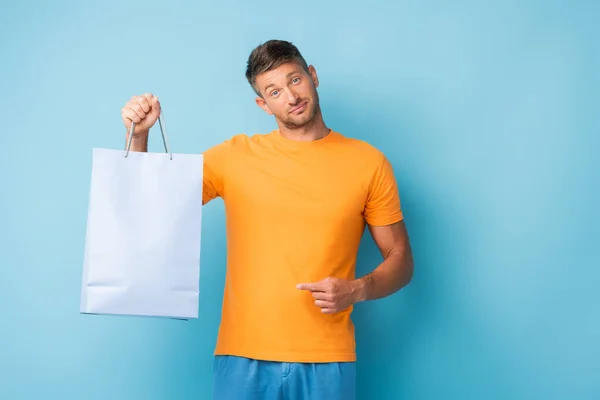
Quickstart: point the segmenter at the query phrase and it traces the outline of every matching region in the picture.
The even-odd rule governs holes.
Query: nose
[[[298,102],[299,98],[299,97],[293,89],[289,88],[287,88],[286,91],[288,99],[288,103],[294,105]]]

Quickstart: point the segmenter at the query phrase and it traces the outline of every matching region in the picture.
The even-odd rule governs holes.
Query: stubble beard
[[[304,127],[312,123],[317,113],[319,105],[318,99],[319,98],[315,97],[315,101],[309,103],[307,110],[303,114],[296,117],[289,115],[287,119],[282,120],[285,127],[289,129],[296,129]]]

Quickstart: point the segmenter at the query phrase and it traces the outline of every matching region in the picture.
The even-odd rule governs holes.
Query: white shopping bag
[[[130,152],[131,139],[124,150],[94,149],[85,247],[80,312],[87,314],[134,315],[188,319],[198,317],[203,165],[203,154],[173,154],[169,151],[162,114],[159,119],[166,153]]]

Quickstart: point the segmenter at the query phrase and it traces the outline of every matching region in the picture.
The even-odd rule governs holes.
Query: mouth
[[[299,114],[303,112],[306,108],[308,103],[309,102],[305,101],[303,102],[291,109],[289,113],[292,114]]]

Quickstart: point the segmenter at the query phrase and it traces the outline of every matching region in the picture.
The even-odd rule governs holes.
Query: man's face
[[[256,79],[256,85],[262,96],[255,99],[258,105],[288,128],[299,128],[311,122],[318,110],[319,102],[317,91],[318,81],[314,68],[310,65],[308,73],[299,63],[291,62],[283,64],[276,68],[261,74]]]

